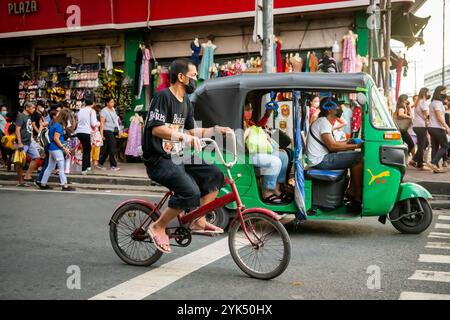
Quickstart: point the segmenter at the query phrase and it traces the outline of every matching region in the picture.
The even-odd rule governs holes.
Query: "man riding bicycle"
[[[151,103],[149,112],[146,119],[143,138],[143,157],[149,178],[173,191],[173,196],[169,199],[168,207],[161,215],[158,220],[149,225],[148,232],[158,250],[167,253],[172,252],[166,230],[170,222],[185,210],[195,208],[213,201],[224,183],[224,175],[216,166],[206,163],[203,159],[183,153],[183,146],[192,146],[198,153],[201,149],[200,138],[213,136],[215,132],[226,135],[232,129],[218,126],[211,128],[196,128],[194,118],[194,110],[186,94],[192,94],[196,89],[197,71],[195,66],[189,59],[177,59],[170,65],[170,78],[171,86],[156,94]],[[198,234],[214,234],[223,233],[223,230],[207,222],[205,217],[201,217],[190,226],[192,232]]]

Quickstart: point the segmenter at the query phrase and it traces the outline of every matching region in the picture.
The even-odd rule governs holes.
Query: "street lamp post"
[[[446,42],[445,44],[446,38],[446,0],[443,0],[443,43],[442,62],[442,86],[445,86],[446,77],[445,74],[445,60]]]
[[[273,44],[272,40],[273,36],[273,16],[274,0],[263,0],[263,73],[272,73],[274,68],[273,55]]]

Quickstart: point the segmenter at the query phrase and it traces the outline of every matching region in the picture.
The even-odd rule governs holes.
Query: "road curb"
[[[414,182],[419,185],[420,185],[426,189],[432,194],[446,195],[450,195],[450,182],[445,182],[425,181],[420,181],[418,182]]]

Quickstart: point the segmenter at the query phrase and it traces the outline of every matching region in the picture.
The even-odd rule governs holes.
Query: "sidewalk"
[[[143,163],[119,163],[120,171],[116,172],[111,171],[107,166],[106,170],[95,169],[91,174],[84,176],[79,172],[73,172],[68,175],[70,181],[79,184],[87,185],[92,184],[99,186],[103,185],[111,187],[115,185],[115,189],[120,189],[122,186],[127,189],[141,189],[144,187],[151,188],[151,191],[155,191],[164,192],[166,189],[153,182],[148,178],[145,167]],[[404,181],[417,183],[423,186],[435,195],[445,195],[450,196],[450,171],[444,174],[434,174],[431,172],[422,171],[412,168],[408,168],[405,176]],[[16,173],[12,171],[8,173],[5,168],[0,168],[0,181],[16,181]],[[52,175],[50,182],[57,182],[59,177]]]

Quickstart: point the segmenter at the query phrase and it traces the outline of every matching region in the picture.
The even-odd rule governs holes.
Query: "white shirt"
[[[424,118],[426,119],[424,112],[429,111],[430,102],[426,100],[420,100],[419,104],[414,108],[414,110],[413,127],[420,128],[425,128],[426,124]]]
[[[320,117],[311,125],[310,131],[308,135],[306,152],[308,160],[308,164],[310,167],[314,167],[322,162],[324,157],[329,153],[328,149],[322,145],[312,137],[311,132],[318,139],[323,143],[322,134],[328,133],[332,135],[333,127],[326,117]]]
[[[435,128],[444,129],[440,123],[437,119],[435,112],[441,112],[441,113],[444,118],[445,110],[445,109],[442,101],[436,100],[434,100],[430,105],[429,107],[430,111],[430,126],[431,128]]]
[[[83,108],[78,112],[78,122],[76,132],[76,134],[81,133],[87,134],[91,134],[92,129],[93,127],[97,127],[101,124],[97,121],[96,112],[89,106],[87,106]]]

